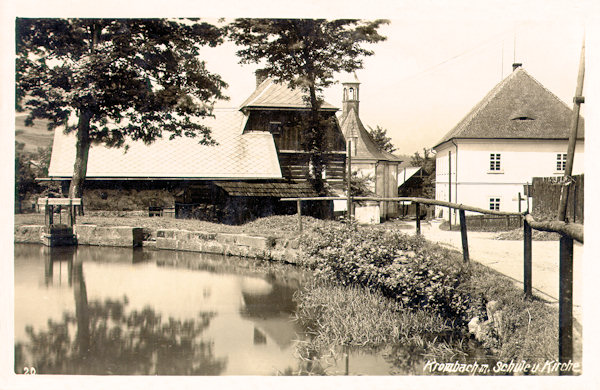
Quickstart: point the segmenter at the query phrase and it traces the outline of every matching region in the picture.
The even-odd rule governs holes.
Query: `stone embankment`
[[[299,243],[297,239],[283,239],[243,234],[219,233],[170,229],[160,229],[156,231],[155,237],[144,240],[144,229],[139,227],[129,227],[125,226],[111,227],[83,224],[74,225],[73,230],[79,245],[88,245],[122,247],[145,247],[157,249],[198,252],[280,261],[291,263],[295,263],[299,255]],[[41,243],[44,235],[44,226],[38,225],[16,226],[14,239],[16,243]]]

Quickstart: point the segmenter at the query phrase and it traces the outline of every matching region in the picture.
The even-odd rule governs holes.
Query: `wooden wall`
[[[309,174],[309,161],[310,157],[309,153],[303,152],[280,152],[279,155],[280,166],[284,177],[292,180],[305,180]],[[345,161],[345,154],[341,153],[331,153],[325,155],[324,158],[326,173],[326,180],[343,180],[346,168]]]
[[[295,150],[299,151],[303,150],[302,145],[302,134],[309,121],[310,111],[290,110],[251,110],[244,131],[270,131],[270,122],[281,122],[281,131],[277,134],[273,134],[274,141],[278,150]],[[325,136],[326,145],[324,150],[333,151],[345,151],[345,143],[343,135],[336,120],[334,112],[322,112],[323,119],[328,120],[330,125]]]

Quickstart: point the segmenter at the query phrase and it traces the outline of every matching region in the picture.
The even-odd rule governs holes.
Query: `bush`
[[[430,310],[452,320],[467,321],[467,314],[470,305],[469,295],[459,287],[468,276],[460,262],[451,261],[444,249],[429,244],[420,236],[410,236],[397,231],[383,231],[376,229],[360,228],[355,225],[330,226],[325,229],[317,227],[300,240],[307,257],[304,263],[316,269],[316,275],[339,283],[345,286],[356,285],[368,287],[400,302],[407,308]]]

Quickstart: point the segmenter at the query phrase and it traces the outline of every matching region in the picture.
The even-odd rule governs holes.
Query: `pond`
[[[293,318],[295,308],[294,293],[311,275],[297,268],[280,264],[265,264],[244,259],[199,253],[83,246],[50,248],[31,244],[16,244],[14,261],[15,323],[15,372],[21,374],[33,368],[37,374],[148,375],[276,375],[296,373],[305,362],[297,353],[297,345],[307,338],[304,331]],[[346,358],[331,362],[326,374],[341,375],[387,375],[397,370],[382,354],[365,351],[353,351]]]

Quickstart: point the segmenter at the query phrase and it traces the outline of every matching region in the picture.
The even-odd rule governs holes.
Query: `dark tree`
[[[435,187],[436,165],[435,156],[432,156],[430,150],[423,148],[423,157],[417,150],[411,158],[411,166],[416,167],[422,168],[422,175],[423,177],[421,194],[418,195],[430,198],[435,198]]]
[[[370,21],[354,20],[291,19],[237,19],[229,25],[229,37],[239,46],[244,47],[237,52],[242,64],[254,63],[261,64],[265,73],[279,82],[285,82],[292,88],[299,88],[306,93],[311,112],[309,123],[305,129],[303,149],[311,153],[311,162],[314,169],[315,188],[318,192],[323,190],[321,175],[323,168],[324,128],[328,123],[320,118],[319,109],[322,103],[322,90],[334,83],[334,72],[350,72],[363,67],[362,57],[373,55],[373,51],[363,48],[362,44],[379,42],[387,39],[378,33],[377,29],[389,21],[381,20]]]
[[[35,181],[37,177],[47,176],[51,152],[51,148],[38,148],[37,152],[26,152],[24,143],[19,142],[15,142],[15,212],[21,212],[21,201],[34,194],[40,193],[44,191],[46,186]]]
[[[89,146],[97,142],[112,147],[123,147],[128,140],[140,140],[147,143],[168,134],[171,139],[178,136],[199,137],[199,143],[211,144],[210,129],[196,122],[193,118],[211,116],[214,100],[225,98],[220,91],[228,85],[217,75],[210,73],[199,56],[202,45],[216,46],[222,42],[222,30],[212,25],[195,20],[153,19],[28,19],[18,18],[16,22],[16,84],[17,110],[28,110],[29,114],[26,124],[31,125],[36,117],[49,119],[49,129],[64,125],[65,132],[76,132],[76,157],[69,193],[69,197],[81,197],[83,184],[86,176]]]
[[[373,140],[380,150],[390,153],[394,153],[397,150],[391,142],[391,138],[387,136],[387,130],[383,128],[378,125],[375,129],[374,129],[369,126],[369,133]]]

